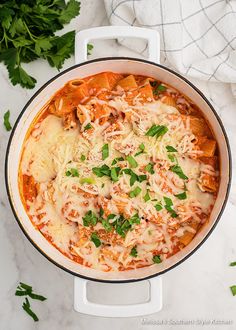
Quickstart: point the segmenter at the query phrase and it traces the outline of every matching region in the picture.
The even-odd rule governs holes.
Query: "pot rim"
[[[216,227],[222,215],[228,200],[231,185],[232,175],[232,158],[229,140],[222,122],[215,109],[202,92],[193,84],[187,79],[177,72],[160,64],[147,60],[138,58],[126,57],[104,57],[95,59],[74,65],[60,72],[44,84],[36,91],[23,108],[16,120],[10,135],[6,150],[4,175],[5,177],[5,185],[9,202],[14,216],[19,226],[26,237],[37,250],[52,263],[56,266],[70,274],[86,280],[105,283],[124,283],[137,282],[159,276],[167,272],[176,267],[193,255],[203,244],[205,242]],[[87,65],[91,63],[105,61],[115,61],[118,60],[127,60],[141,62],[153,65],[159,67],[164,70],[168,71],[182,80],[197,92],[200,96],[207,104],[213,113],[219,124],[225,139],[229,163],[229,176],[225,198],[218,215],[213,225],[207,234],[199,243],[195,248],[184,257],[173,265],[162,271],[142,278],[122,280],[112,280],[98,279],[82,275],[70,270],[58,263],[41,249],[33,240],[24,228],[15,210],[11,197],[8,180],[8,158],[14,133],[24,113],[33,100],[53,81],[64,74],[78,67]]]

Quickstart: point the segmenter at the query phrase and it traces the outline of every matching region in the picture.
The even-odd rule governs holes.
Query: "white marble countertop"
[[[228,203],[219,224],[210,237],[194,255],[178,267],[163,275],[163,308],[161,312],[145,317],[146,321],[149,325],[142,323],[143,317],[123,319],[119,318],[113,319],[93,317],[77,313],[73,309],[73,277],[47,261],[29,242],[22,233],[15,220],[9,205],[4,185],[4,165],[5,151],[9,135],[1,123],[0,132],[1,192],[0,201],[1,213],[0,230],[0,260],[1,264],[0,273],[0,330],[33,329],[47,330],[108,329],[118,330],[139,329],[192,329],[196,328],[228,330],[236,329],[236,297],[232,296],[229,287],[236,283],[236,268],[228,266],[229,262],[236,259],[236,189],[234,177]],[[6,69],[0,64],[0,103],[2,116],[7,109],[11,109],[11,119],[12,125],[29,98],[43,83],[56,74],[55,70],[51,68],[44,61],[36,61],[26,67],[38,81],[35,90],[25,90],[20,87],[13,87],[9,81]],[[230,86],[225,84],[207,83],[191,79],[210,100],[223,121],[230,140],[233,159],[236,153],[236,102],[231,93]],[[81,15],[70,24],[65,30],[80,29],[107,24],[103,1],[83,0]],[[47,296],[48,300],[43,303],[34,303],[33,308],[38,314],[40,321],[36,323],[21,309],[22,299],[14,296],[15,289],[19,281],[31,284],[35,290]],[[117,45],[116,41],[101,41],[95,43],[92,58],[113,55],[128,55],[132,56],[132,52]],[[194,321],[195,325],[176,325],[182,321]],[[73,57],[65,63],[64,69],[73,64]],[[226,323],[222,325],[214,324],[214,320]],[[199,324],[200,321],[207,322],[204,326]],[[107,292],[113,290],[109,285]],[[160,326],[161,321],[165,324]]]

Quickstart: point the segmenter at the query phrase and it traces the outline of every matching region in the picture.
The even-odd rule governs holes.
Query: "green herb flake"
[[[156,204],[155,207],[156,210],[159,211],[163,209],[162,205],[160,204]]]
[[[102,159],[104,160],[109,157],[109,149],[108,144],[104,144],[102,148]]]
[[[92,44],[87,44],[87,55],[91,55],[92,53],[92,51],[94,47]]]
[[[83,178],[81,178],[80,181],[81,184],[86,184],[84,183],[90,184],[94,184],[95,182],[96,181],[92,178],[88,177],[87,178],[85,177]]]
[[[145,135],[148,136],[155,137],[153,136],[159,137],[164,135],[168,130],[169,129],[165,126],[161,125],[154,125],[156,124],[152,125],[146,133]]]
[[[24,300],[22,307],[26,312],[28,315],[32,317],[35,322],[39,321],[39,320],[36,314],[32,311],[28,298],[25,298],[25,302]]]
[[[170,170],[175,173],[181,178],[187,180],[185,179],[189,179],[188,178],[183,172],[180,166],[179,165],[175,165],[171,167]]]
[[[131,168],[136,168],[138,165],[137,161],[131,156],[127,156],[126,159],[128,162]]]
[[[235,262],[231,262],[229,266],[233,267],[236,266],[236,260]]]
[[[149,164],[145,166],[145,170],[151,174],[154,174],[155,173],[154,168],[154,163],[149,163]]]
[[[175,162],[176,158],[173,154],[169,154],[167,155],[171,162]]]
[[[187,195],[185,190],[183,193],[177,194],[174,196],[176,197],[180,200],[184,200],[187,199]]]
[[[101,242],[97,234],[97,232],[96,234],[95,232],[91,234],[91,241],[96,245],[94,246],[99,247],[101,244]]]
[[[121,168],[119,167],[112,167],[111,170],[111,179],[114,183],[115,182],[119,181],[119,176],[118,178]]]
[[[132,225],[135,224],[140,224],[141,219],[140,218],[137,212],[136,214],[135,214],[129,219],[129,223]]]
[[[233,296],[236,296],[236,285],[234,285],[230,287],[231,291]]]
[[[67,175],[65,176],[72,177],[79,177],[79,174],[77,169],[76,168],[72,168],[68,170],[67,170],[65,174]]]
[[[124,161],[124,158],[122,157],[118,157],[114,159],[111,164],[112,166],[116,164],[118,163],[116,162],[123,161]]]
[[[7,131],[9,131],[13,128],[12,127],[9,120],[10,118],[10,111],[8,110],[4,115],[4,125]]]
[[[131,250],[130,255],[136,258],[138,255],[137,251],[137,247],[135,245]]]
[[[158,264],[162,262],[160,255],[154,255],[152,260],[153,260],[154,263]]]
[[[164,197],[165,204],[164,206],[167,211],[172,215],[170,216],[174,218],[178,217],[178,214],[172,209],[173,203],[171,199],[167,197]]]
[[[177,152],[177,150],[173,147],[169,145],[167,146],[166,147],[167,152]]]
[[[84,127],[84,131],[91,129],[92,127],[91,123],[89,123]]]
[[[136,187],[134,190],[129,193],[129,196],[132,198],[137,197],[141,192],[141,188],[140,187]]]
[[[102,165],[101,167],[96,167],[92,168],[93,173],[97,176],[99,177],[108,176],[109,176],[110,178],[111,172],[110,168],[106,165]]]
[[[94,226],[97,224],[98,220],[98,219],[95,213],[94,213],[90,210],[84,215],[86,216],[82,217],[83,221],[83,224],[85,227]]]
[[[154,88],[153,93],[154,95],[158,95],[161,91],[162,92],[166,91],[167,87],[161,84],[158,85],[158,86]]]
[[[146,202],[150,200],[151,199],[149,194],[149,190],[148,189],[144,197],[144,201]]]
[[[112,230],[112,226],[107,219],[102,219],[101,221],[104,228],[107,232],[113,231]]]
[[[137,156],[143,153],[144,153],[145,149],[145,145],[142,143],[141,145],[140,143],[139,150],[141,150],[134,155]]]
[[[80,158],[81,161],[85,161],[86,160],[86,156],[82,154]]]

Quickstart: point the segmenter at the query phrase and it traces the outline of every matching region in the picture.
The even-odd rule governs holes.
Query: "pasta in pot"
[[[62,89],[57,92],[32,125],[23,147],[19,173],[19,183],[22,201],[33,224],[51,244],[69,258],[85,266],[104,271],[122,271],[151,265],[162,262],[188,245],[209,218],[217,195],[219,182],[219,165],[216,142],[208,124],[195,104],[175,89],[150,77],[104,72],[93,76],[68,82]]]

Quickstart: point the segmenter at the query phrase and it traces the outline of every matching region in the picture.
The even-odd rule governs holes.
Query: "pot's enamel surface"
[[[20,114],[12,133],[7,150],[6,167],[6,184],[10,202],[15,216],[24,232],[38,250],[44,254],[50,260],[62,268],[76,275],[96,280],[111,281],[120,281],[139,280],[160,274],[170,269],[193,253],[208,236],[218,221],[227,199],[231,174],[230,153],[226,135],[218,117],[210,105],[200,92],[187,81],[168,69],[150,62],[136,59],[120,58],[107,58],[88,62],[71,68],[58,75],[42,87],[31,99]],[[187,247],[161,264],[151,266],[137,270],[125,271],[117,273],[106,273],[81,266],[67,258],[49,243],[32,224],[26,213],[21,201],[18,186],[18,170],[23,142],[26,134],[33,120],[47,101],[69,80],[77,78],[81,78],[105,71],[111,71],[121,73],[132,73],[138,75],[150,76],[162,81],[172,86],[190,98],[194,103],[198,105],[212,128],[218,144],[220,156],[221,178],[218,196],[210,217],[209,221]]]

